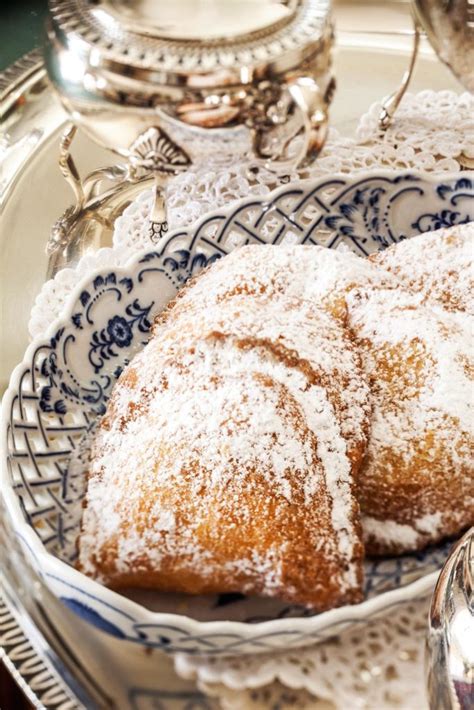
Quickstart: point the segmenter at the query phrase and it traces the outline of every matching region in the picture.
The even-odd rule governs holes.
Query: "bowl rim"
[[[242,639],[251,638],[262,632],[266,634],[291,632],[316,633],[320,628],[362,620],[405,601],[425,596],[433,587],[439,574],[439,570],[431,572],[405,585],[392,589],[353,605],[345,605],[311,616],[295,616],[252,623],[244,621],[221,620],[201,621],[182,614],[153,611],[90,578],[46,550],[38,535],[24,518],[19,502],[11,486],[6,460],[8,447],[7,438],[7,426],[12,403],[17,391],[21,375],[30,364],[34,353],[40,344],[48,342],[65,320],[69,320],[80,293],[93,278],[108,268],[104,265],[99,265],[83,276],[69,295],[60,316],[53,321],[44,334],[34,338],[27,347],[22,360],[12,371],[8,387],[3,395],[0,413],[0,494],[12,524],[14,534],[28,549],[35,561],[41,576],[53,576],[59,572],[62,578],[70,580],[72,586],[80,586],[81,590],[98,601],[131,618],[135,623],[164,624],[173,625],[179,622],[183,631],[193,636],[218,632],[222,634],[239,634]],[[398,177],[410,177],[433,184],[464,179],[474,181],[474,171],[463,171],[440,173],[427,173],[417,170],[368,170],[353,174],[338,173],[304,180],[291,181],[264,195],[248,196],[207,213],[190,225],[175,229],[166,237],[166,243],[175,236],[195,232],[212,217],[227,216],[237,209],[257,203],[273,201],[292,188],[305,190],[323,183],[338,181],[354,183],[372,178],[391,179]],[[135,252],[122,266],[112,268],[117,272],[126,272],[150,251],[159,251],[159,244]]]

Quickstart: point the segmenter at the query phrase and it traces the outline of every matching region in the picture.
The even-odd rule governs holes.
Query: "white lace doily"
[[[301,650],[296,653],[267,656],[241,657],[237,660],[208,660],[181,656],[176,659],[177,673],[195,679],[208,694],[217,698],[224,710],[312,709],[317,710],[351,709],[370,710],[422,710],[427,707],[423,669],[423,651],[426,628],[427,600],[398,607],[395,614],[344,633],[337,640]],[[331,130],[325,148],[316,163],[301,174],[280,175],[267,171],[250,172],[252,165],[243,155],[230,165],[223,156],[194,162],[193,170],[176,178],[168,188],[168,204],[170,228],[188,225],[208,211],[249,195],[264,195],[278,185],[291,179],[317,177],[326,174],[359,172],[375,168],[396,168],[439,172],[460,170],[462,157],[474,159],[474,96],[464,93],[423,91],[405,96],[392,126],[384,133],[379,133],[377,121],[381,104],[374,104],[361,119],[355,137],[344,137],[335,129]],[[42,334],[61,311],[65,301],[78,282],[93,268],[123,265],[136,250],[147,247],[147,224],[152,205],[151,191],[144,191],[125,211],[116,224],[112,247],[83,258],[75,269],[65,269],[43,286],[32,311],[29,326],[31,336]]]
[[[251,195],[264,195],[277,186],[291,179],[306,178],[338,173],[354,173],[375,168],[393,168],[429,171],[458,171],[461,166],[461,155],[474,160],[474,95],[464,93],[423,91],[405,96],[392,125],[384,134],[379,131],[377,121],[381,106],[376,102],[361,119],[355,137],[344,137],[335,128],[331,129],[326,145],[317,161],[303,172],[280,175],[261,169],[256,173],[250,171],[252,164],[243,154],[230,164],[226,154],[218,151],[201,159],[196,155],[193,169],[175,178],[167,189],[168,215],[171,229],[190,224],[210,210]],[[148,246],[147,223],[152,205],[151,191],[144,191],[125,211],[116,223],[113,239],[114,249],[102,249],[92,255],[84,257],[75,269],[66,269],[44,285],[32,310],[29,326],[31,337],[41,334],[59,314],[69,293],[89,269],[104,266],[117,266],[126,262],[134,251]]]
[[[427,626],[428,599],[397,607],[395,613],[343,633],[335,640],[286,654],[261,655],[231,659],[203,659],[181,654],[175,658],[175,668],[182,677],[196,680],[200,688],[212,696],[218,697],[223,707],[230,710],[267,710],[274,707],[322,710],[423,710],[428,707],[425,689],[423,657]]]

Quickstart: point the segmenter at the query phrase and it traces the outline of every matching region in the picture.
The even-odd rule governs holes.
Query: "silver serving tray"
[[[28,342],[27,325],[31,308],[46,275],[47,259],[44,249],[53,223],[71,202],[71,195],[57,167],[59,137],[67,120],[66,114],[54,98],[46,79],[40,53],[35,50],[0,75],[0,306],[3,317],[0,365],[0,392],[4,390],[13,366],[20,360]],[[376,8],[369,2],[360,2],[356,8],[351,0],[336,2],[336,22],[339,30],[336,63],[338,90],[332,110],[332,124],[345,134],[350,134],[369,105],[391,91],[397,84],[406,67],[411,41],[410,21],[406,3],[395,1]],[[86,706],[77,699],[72,687],[83,693],[71,674],[80,675],[77,660],[68,658],[66,671],[57,636],[48,624],[49,633],[39,633],[40,626],[45,620],[42,608],[34,597],[34,586],[25,589],[3,576],[0,582],[0,643],[4,662],[35,707],[73,710]],[[431,50],[424,45],[412,89],[454,89],[458,86],[448,71],[438,64]],[[76,146],[79,168],[86,173],[111,161],[110,154],[94,145],[84,135],[79,135]],[[180,708],[192,698],[206,706],[194,689],[182,681],[175,681],[175,691],[182,699],[161,699],[161,706],[167,710]],[[95,669],[94,700],[99,701],[103,669]],[[67,627],[65,622],[60,629],[67,640]],[[367,18],[370,10],[371,28],[367,33]],[[62,667],[56,671],[54,658]],[[373,72],[374,62],[379,71]]]

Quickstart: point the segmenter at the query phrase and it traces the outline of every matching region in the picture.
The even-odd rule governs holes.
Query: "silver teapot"
[[[245,128],[249,133],[254,156],[265,163],[302,164],[315,158],[325,141],[328,123],[328,109],[334,84],[330,69],[330,52],[333,40],[329,0],[101,0],[50,0],[45,63],[51,80],[74,125],[63,136],[60,167],[75,192],[76,202],[55,226],[49,246],[51,257],[50,276],[64,264],[76,261],[87,246],[87,238],[73,235],[85,213],[110,220],[109,205],[117,212],[117,192],[149,179],[155,184],[156,201],[148,235],[155,243],[166,230],[165,186],[169,176],[190,168],[193,132],[210,133]],[[99,171],[81,180],[69,151],[77,126],[84,130],[94,141],[120,155],[125,161]],[[300,135],[296,154],[288,151],[294,135]],[[72,254],[71,243],[79,244],[83,245]]]

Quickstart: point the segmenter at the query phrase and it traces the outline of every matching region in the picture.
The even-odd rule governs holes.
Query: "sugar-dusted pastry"
[[[272,298],[261,298],[257,305],[254,298],[236,295],[231,299],[215,304],[208,302],[207,308],[199,308],[200,300],[196,299],[196,308],[175,313],[161,322],[155,324],[155,334],[160,340],[162,349],[180,348],[183,341],[194,338],[195,334],[218,333],[220,337],[232,337],[243,346],[248,342],[266,349],[270,348],[273,355],[290,366],[302,370],[311,381],[324,387],[334,411],[342,434],[347,444],[347,454],[352,464],[352,474],[357,473],[366,450],[370,419],[369,390],[366,379],[361,370],[360,356],[350,339],[349,331],[324,312],[314,308],[312,302],[284,296],[277,302]]]
[[[202,308],[214,303],[218,303],[236,296],[249,295],[252,299],[271,298],[275,299],[283,295],[307,300],[343,319],[345,315],[345,293],[358,286],[373,284],[397,287],[398,280],[378,265],[347,250],[342,251],[311,245],[248,245],[235,250],[192,281],[180,291],[176,300],[172,305],[174,315],[181,310],[197,307]],[[163,318],[167,315],[165,310]]]
[[[79,551],[80,569],[114,588],[139,587],[194,593],[241,592],[279,597],[320,610],[361,599],[362,553],[357,504],[352,493],[351,472],[355,465],[348,455],[349,430],[346,426],[352,419],[353,443],[364,440],[367,422],[367,392],[352,345],[337,322],[324,313],[278,301],[261,309],[257,302],[239,298],[200,318],[170,320],[156,328],[151,341],[124,371],[115,388],[107,412],[95,435]],[[354,458],[358,446],[350,446]]]
[[[448,310],[462,310],[474,315],[474,221],[410,238],[370,257],[371,261],[394,274],[403,286],[423,295],[426,303],[440,302]]]
[[[372,392],[373,415],[367,455],[358,478],[358,495],[362,511],[364,533],[369,553],[398,553],[416,549],[458,533],[474,523],[473,416],[473,391],[474,367],[472,345],[472,318],[464,312],[454,312],[424,302],[424,295],[401,290],[363,289],[353,291],[348,297],[349,324],[355,336]]]

